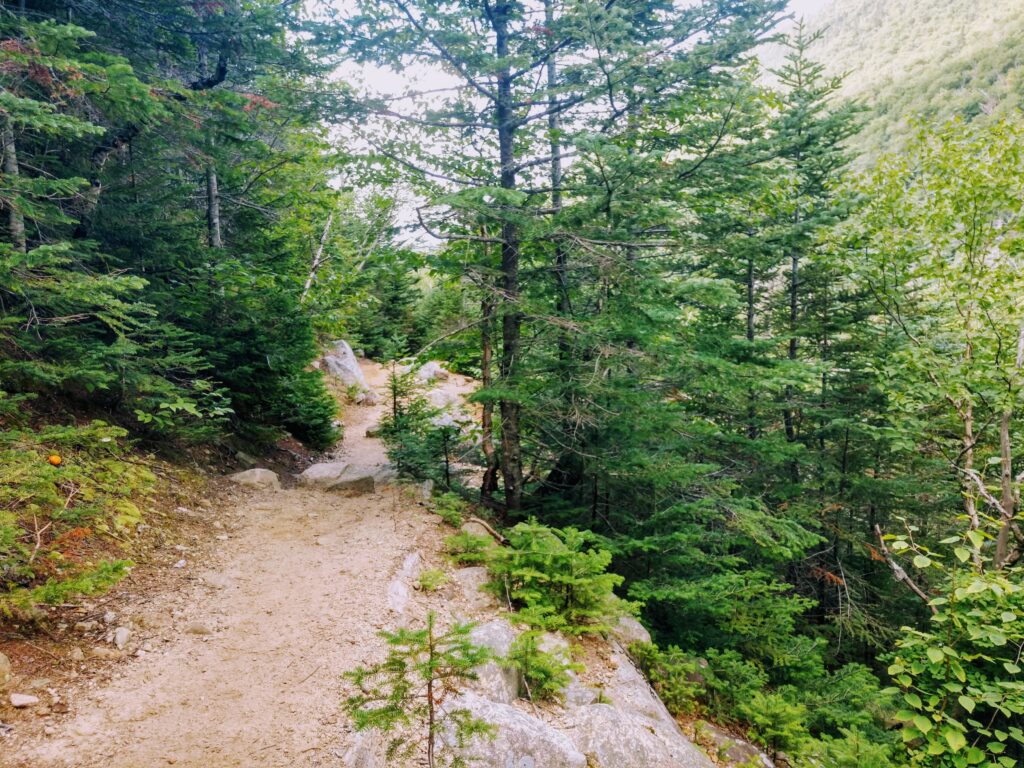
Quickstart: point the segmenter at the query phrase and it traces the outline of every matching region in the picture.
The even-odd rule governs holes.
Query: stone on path
[[[280,489],[280,482],[276,473],[268,469],[262,468],[254,468],[229,475],[228,479],[235,483],[247,486],[265,488]]]
[[[0,691],[6,690],[13,678],[13,671],[11,663],[7,656],[0,652]]]
[[[18,708],[25,708],[39,704],[40,701],[38,697],[31,695],[15,693],[10,693],[10,702],[13,707]]]

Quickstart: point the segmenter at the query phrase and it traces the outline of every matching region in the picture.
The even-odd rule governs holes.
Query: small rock
[[[367,428],[365,433],[366,437],[371,438],[376,438],[380,436],[381,432],[381,428],[379,424],[375,424]]]
[[[415,551],[405,556],[399,575],[403,578],[410,581],[418,578],[421,571],[421,557],[419,552]]]
[[[410,593],[408,588],[405,583],[399,580],[395,580],[388,586],[388,605],[391,611],[400,614],[404,612],[408,604],[410,597]]]
[[[112,624],[117,620],[117,616],[115,612],[111,611],[107,611],[103,617],[103,622],[108,625]]]
[[[214,521],[213,523],[213,527],[218,530],[222,530],[224,526],[222,525],[224,524],[219,521]]]
[[[97,646],[90,649],[90,655],[95,658],[101,659],[114,660],[120,659],[122,656],[121,652],[118,650],[101,646]]]
[[[131,637],[131,630],[127,627],[122,626],[116,629],[113,636],[113,643],[118,650],[123,650],[126,646]]]
[[[186,565],[186,559],[181,559],[173,564],[172,568],[179,569],[183,569]]]
[[[98,626],[98,622],[91,620],[89,621],[77,622],[74,626],[74,630],[81,632],[87,632],[95,630]]]
[[[256,468],[232,474],[228,476],[229,480],[237,484],[254,487],[280,489],[280,481],[276,473],[268,469],[262,468]]]
[[[495,601],[492,596],[482,590],[490,582],[490,576],[486,567],[480,566],[456,569],[454,573],[454,581],[458,583],[461,588],[466,605],[471,610],[483,610],[494,605]]]
[[[53,736],[56,732],[56,728],[52,726],[45,726],[44,729],[44,735],[49,736]]]
[[[197,622],[188,624],[183,630],[187,634],[205,636],[213,634],[213,630],[204,624]]]
[[[230,539],[229,535],[225,534],[220,534],[222,535],[217,535],[216,538],[219,541],[226,541]]]
[[[10,702],[13,707],[18,708],[25,708],[37,705],[41,700],[37,697],[32,695],[16,693],[10,693]]]
[[[0,691],[7,689],[13,677],[13,671],[11,663],[7,656],[0,652]]]
[[[76,662],[81,662],[85,660],[85,655],[81,648],[76,647],[71,650],[69,656],[70,660]]]
[[[427,479],[422,482],[419,487],[419,490],[421,498],[424,502],[428,502],[431,500],[434,486],[433,480]]]

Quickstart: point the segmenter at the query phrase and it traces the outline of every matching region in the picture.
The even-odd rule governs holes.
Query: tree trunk
[[[207,182],[208,204],[207,216],[208,220],[208,240],[210,248],[223,248],[219,190],[216,170],[212,164],[207,166]]]
[[[788,360],[793,361],[797,360],[798,344],[797,336],[799,269],[799,254],[795,249],[791,255],[791,276],[789,290],[789,329]],[[796,441],[796,435],[792,402],[794,391],[791,385],[787,385],[785,394],[786,402],[784,413],[784,422],[786,438],[790,442]]]
[[[1001,490],[1000,500],[1001,514],[1000,528],[997,537],[994,563],[997,569],[1003,567],[1010,558],[1010,545],[1011,527],[1017,511],[1018,501],[1013,476],[1013,461],[1011,435],[1013,412],[1012,405],[1007,405],[1001,415],[999,435],[1000,436]],[[1015,367],[1018,375],[1024,365],[1024,325],[1019,329]],[[1009,402],[1011,403],[1016,399],[1011,385]]]
[[[3,173],[12,178],[17,178],[20,174],[20,170],[15,139],[12,122],[8,116],[4,115],[0,120],[0,142],[2,142],[3,156]],[[14,203],[8,202],[8,225],[11,242],[16,250],[22,253],[26,252],[27,246],[24,216]]]
[[[501,228],[502,322],[502,352],[499,369],[503,383],[507,387],[517,371],[520,348],[522,316],[519,307],[519,228],[515,222],[506,219]],[[523,472],[520,430],[520,404],[514,400],[503,398],[500,402],[501,424],[501,463],[507,510],[514,511],[521,508],[523,489]],[[511,73],[509,65],[505,63],[497,75],[496,123],[501,167],[500,182],[502,189],[516,189],[514,142],[516,129],[513,105]],[[502,62],[508,62],[508,15],[511,7],[506,1],[493,7],[492,19],[497,56]]]
[[[755,283],[754,258],[752,254],[748,258],[746,276],[746,339],[752,348],[755,338]],[[752,387],[748,392],[748,414],[747,437],[752,440],[758,438],[758,431],[756,421],[756,394]]]
[[[497,490],[498,458],[494,445],[493,432],[493,417],[494,405],[492,401],[488,400],[483,403],[481,418],[481,446],[485,459],[485,468],[480,491],[482,503],[491,507],[494,502],[494,495]],[[492,362],[493,356],[493,339],[495,302],[492,295],[486,294],[481,303],[482,322],[481,327],[481,383],[484,390],[493,384]]]
[[[329,215],[312,261],[310,270],[302,292],[300,296],[300,303],[304,303],[320,268],[324,260],[323,257],[326,245],[328,241],[333,222],[334,212],[332,211]]]

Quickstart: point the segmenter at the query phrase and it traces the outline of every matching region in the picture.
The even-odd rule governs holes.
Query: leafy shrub
[[[629,652],[632,657],[666,706],[673,715],[693,714],[698,710],[699,696],[704,689],[698,660],[686,654],[674,645],[663,651],[651,643],[637,642],[630,645]]]
[[[417,580],[418,586],[423,590],[427,592],[431,592],[435,591],[449,581],[448,575],[439,569],[428,569],[421,572]]]
[[[749,735],[756,742],[765,747],[773,759],[782,751],[794,753],[799,753],[807,741],[808,733],[805,724],[807,712],[805,706],[790,701],[780,693],[758,691],[748,700],[738,704],[737,712],[749,726]]]
[[[48,427],[36,431],[25,428],[0,432],[0,603],[4,612],[25,611],[38,602],[60,602],[78,592],[92,593],[113,584],[125,571],[126,563],[103,563],[97,556],[100,535],[121,536],[129,532],[143,519],[139,504],[153,488],[155,476],[141,464],[123,460],[125,430],[98,422],[86,426]],[[59,464],[51,464],[50,457],[59,457]]]
[[[434,499],[434,512],[439,515],[445,523],[455,528],[459,528],[464,522],[466,506],[466,502],[456,494],[452,493],[446,493],[439,496]]]
[[[605,631],[610,628],[610,621],[623,610],[623,604],[614,596],[613,589],[622,582],[622,576],[606,572],[612,557],[610,553],[595,546],[596,536],[573,528],[557,529],[532,522],[518,524],[508,532],[509,546],[495,550],[487,564],[495,579],[494,588],[502,596],[507,594],[519,611],[519,618],[527,624],[547,630],[560,630],[572,635]]]
[[[439,735],[448,731],[454,735],[456,746],[463,746],[471,737],[493,733],[493,726],[471,716],[468,710],[446,709],[442,706],[462,681],[475,679],[474,669],[491,658],[489,649],[475,645],[470,640],[471,624],[458,624],[444,632],[438,628],[435,614],[430,612],[424,629],[399,628],[395,633],[381,632],[389,648],[385,661],[368,667],[359,667],[345,674],[360,690],[345,701],[345,709],[353,719],[357,730],[375,729],[391,736],[387,753],[389,763],[395,759],[409,757],[421,741],[426,741],[428,765],[433,768],[440,763],[456,768],[464,766],[466,762],[456,754],[439,754],[447,751]],[[405,731],[409,728],[425,729],[420,737]]]
[[[454,562],[464,565],[480,565],[488,563],[491,551],[494,547],[494,541],[488,536],[479,535],[464,531],[460,531],[459,533],[445,538],[445,544],[446,550]]]
[[[856,729],[844,729],[840,730],[840,738],[825,737],[813,743],[807,750],[808,759],[811,765],[820,765],[829,768],[893,768],[897,765],[893,757],[894,748],[891,744],[879,743],[874,738],[869,738]]]
[[[527,696],[532,699],[556,700],[560,698],[562,691],[572,680],[570,671],[581,671],[582,667],[572,662],[561,649],[554,652],[545,651],[540,646],[541,634],[537,629],[522,633],[516,638],[502,664],[520,671],[525,682]]]

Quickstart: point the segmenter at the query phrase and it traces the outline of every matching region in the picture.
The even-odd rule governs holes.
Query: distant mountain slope
[[[871,157],[883,151],[899,148],[911,131],[914,119],[941,120],[960,115],[966,119],[1011,113],[1024,104],[1024,0],[834,0],[821,13],[809,19],[810,27],[825,30],[812,52],[832,73],[848,72],[843,94],[863,101],[872,110],[856,145]]]

